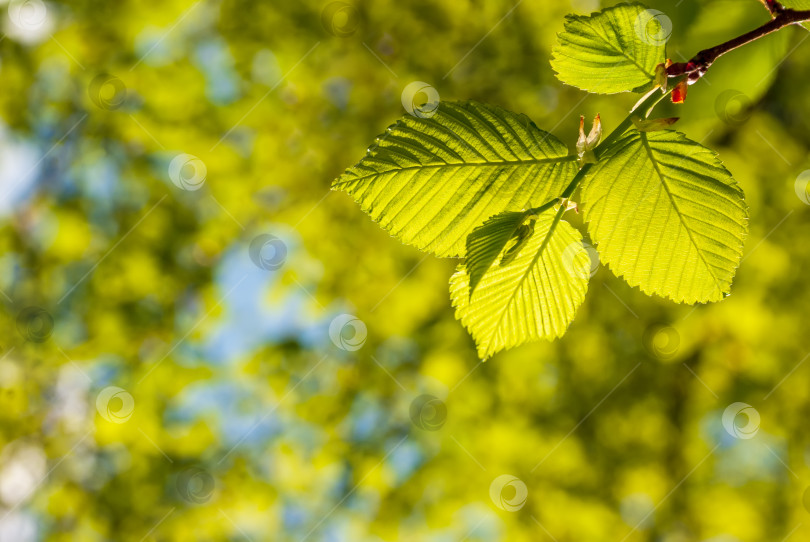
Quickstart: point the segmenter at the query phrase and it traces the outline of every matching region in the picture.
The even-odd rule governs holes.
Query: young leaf
[[[563,335],[574,316],[586,293],[591,261],[585,250],[565,251],[572,244],[581,245],[581,234],[567,222],[559,220],[559,214],[548,211],[537,218],[532,236],[513,260],[505,265],[495,264],[488,268],[474,292],[470,296],[470,274],[467,265],[460,265],[450,281],[450,293],[456,316],[471,333],[477,345],[479,355],[483,360],[501,350],[541,339],[552,340]],[[567,256],[574,261],[564,261]]]
[[[566,17],[564,31],[558,35],[558,41],[553,50],[551,65],[562,82],[590,92],[608,94],[641,89],[655,80],[656,66],[665,62],[665,42],[671,28],[664,27],[670,23],[665,17],[656,17],[659,13],[638,4],[620,4],[589,16],[570,15]]]
[[[590,235],[597,243],[601,259],[616,274],[648,294],[656,294],[687,303],[718,301],[728,292],[742,253],[743,240],[747,232],[747,209],[742,191],[712,151],[674,131],[641,132],[633,129],[627,132],[601,157],[584,182],[581,202]]]
[[[402,241],[441,257],[458,257],[463,255],[467,237],[484,217],[507,211],[517,211],[547,201],[560,193],[577,171],[576,159],[557,138],[537,128],[526,116],[509,112],[497,107],[473,102],[441,102],[435,115],[429,118],[406,116],[388,129],[357,165],[349,169],[334,182],[332,189],[346,191],[385,229]]]
[[[530,215],[526,212],[507,212],[489,218],[484,224],[478,227],[467,237],[465,263],[470,275],[470,295],[474,291],[481,278],[501,253],[511,238],[516,235],[517,231]]]

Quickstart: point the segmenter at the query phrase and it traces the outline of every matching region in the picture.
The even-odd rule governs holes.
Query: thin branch
[[[593,150],[598,160],[603,152],[609,149],[614,142],[633,125],[633,118],[639,114],[646,118],[654,107],[672,93],[674,89],[684,82],[695,82],[703,75],[717,58],[728,52],[790,25],[810,21],[810,10],[800,11],[783,8],[778,2],[771,0],[761,0],[766,6],[773,5],[775,10],[780,9],[771,21],[754,30],[720,45],[701,51],[689,62],[671,64],[667,69],[668,78],[677,78],[664,88],[657,87],[652,90],[640,101],[620,124]],[[538,213],[556,205],[572,195],[580,182],[587,174],[594,164],[590,162],[583,165],[561,195],[550,200],[540,207],[530,210]],[[567,207],[561,204],[554,221],[558,220]]]
[[[804,22],[810,20],[810,10],[801,11],[783,8],[779,3],[772,0],[762,0],[771,12],[776,14],[773,19],[758,28],[722,44],[701,51],[686,63],[674,63],[667,68],[668,77],[674,77],[686,74],[690,83],[694,83],[703,76],[712,64],[721,56],[729,52],[788,26]]]

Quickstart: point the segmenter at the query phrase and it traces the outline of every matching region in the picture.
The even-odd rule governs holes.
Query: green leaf
[[[475,229],[468,237],[466,243],[467,249],[465,259],[465,263],[470,275],[470,293],[472,294],[480,280],[496,259],[510,240],[517,235],[518,231],[530,215],[528,212],[507,212],[489,218],[484,224]],[[514,254],[508,253],[509,260],[515,257],[519,251],[515,250]],[[519,246],[517,242],[510,250],[511,251]]]
[[[645,132],[649,132],[663,130],[671,126],[680,119],[677,117],[664,118],[650,119],[642,119],[634,116],[632,119],[633,124],[638,131]]]
[[[357,165],[349,169],[334,182],[333,188],[349,193],[375,221],[400,240],[441,257],[458,257],[464,254],[466,238],[485,217],[507,211],[518,211],[541,204],[558,195],[577,171],[576,159],[557,138],[537,128],[526,116],[509,112],[497,107],[473,102],[441,102],[435,115],[429,118],[406,116],[388,129]]]
[[[810,0],[784,0],[780,3],[785,7],[798,10],[810,10]]]
[[[524,247],[509,264],[493,264],[484,274],[474,292],[470,295],[470,274],[466,265],[460,265],[450,281],[450,293],[456,316],[470,332],[477,345],[479,355],[484,360],[498,351],[541,339],[552,340],[563,335],[585,297],[591,262],[587,252],[580,249],[582,242],[581,234],[567,222],[559,220],[561,213],[544,212],[537,218],[533,233]]]
[[[558,35],[558,41],[553,50],[552,66],[562,82],[590,92],[608,94],[641,89],[650,85],[655,79],[655,67],[665,61],[665,44],[671,30],[671,22],[665,15],[655,10],[650,10],[639,4],[620,4],[589,16],[570,15],[566,17],[564,31]]]
[[[616,274],[648,294],[656,294],[686,303],[718,301],[727,294],[741,258],[744,238],[747,232],[747,209],[742,191],[712,151],[674,131],[640,132],[634,129],[621,136],[600,159],[584,181],[581,204],[591,237],[597,244],[601,259]]]

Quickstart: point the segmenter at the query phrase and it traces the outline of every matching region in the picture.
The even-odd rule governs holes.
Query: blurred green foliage
[[[0,214],[0,321],[4,331],[0,359],[0,540],[364,540],[751,541],[802,540],[810,536],[806,490],[810,477],[808,330],[808,179],[810,46],[804,28],[788,29],[721,58],[678,109],[679,129],[717,151],[746,193],[751,214],[746,253],[728,300],[694,308],[646,296],[601,268],[591,281],[591,292],[563,340],[529,345],[480,363],[470,338],[452,316],[446,284],[456,262],[426,257],[383,233],[348,197],[327,188],[402,111],[400,92],[411,81],[428,81],[444,99],[476,99],[526,114],[574,148],[579,114],[601,114],[607,131],[619,123],[636,96],[596,97],[558,84],[547,61],[565,13],[598,10],[600,2],[368,1],[337,9],[328,1],[171,1],[159,3],[75,1],[5,3],[0,48]],[[756,0],[648,2],[673,22],[668,49],[676,62],[763,23],[769,15]],[[194,155],[205,165],[204,182],[190,191],[168,173],[180,154]],[[723,414],[735,401],[751,405],[761,418],[752,439],[723,423]],[[518,478],[491,499],[491,484],[505,474]],[[249,249],[253,240],[271,235],[270,253]],[[199,161],[180,169],[184,180],[203,173]]]

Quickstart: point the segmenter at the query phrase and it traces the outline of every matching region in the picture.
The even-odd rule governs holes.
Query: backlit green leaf
[[[784,7],[790,8],[798,10],[810,10],[810,0],[783,0],[781,2]]]
[[[742,191],[712,151],[674,131],[640,132],[634,129],[624,134],[593,168],[583,185],[581,202],[590,235],[597,244],[601,259],[616,274],[648,294],[653,293],[686,303],[717,301],[727,294],[741,257],[743,241],[747,231],[747,210]]]
[[[608,94],[641,89],[654,81],[656,65],[665,62],[665,43],[671,31],[671,22],[662,12],[648,9],[638,4],[621,4],[587,16],[570,15],[566,18],[564,31],[558,35],[558,41],[553,50],[552,66],[562,82],[590,92]]]
[[[501,253],[511,239],[517,235],[519,229],[529,216],[527,212],[507,212],[492,217],[472,232],[468,237],[466,243],[467,250],[465,258],[465,263],[470,275],[470,291],[473,292],[484,274]],[[515,257],[509,253],[509,258]]]
[[[389,128],[358,164],[348,170],[334,182],[333,189],[345,191],[353,197],[367,213],[385,229],[404,242],[442,257],[464,256],[466,237],[488,217],[506,211],[518,211],[541,204],[558,195],[577,170],[576,159],[557,138],[539,129],[524,115],[512,113],[497,107],[473,102],[441,102],[434,117],[423,118],[407,115]]]
[[[450,293],[456,316],[470,332],[476,343],[480,357],[486,359],[498,351],[541,339],[550,340],[562,336],[573,318],[586,293],[591,262],[587,252],[581,249],[582,235],[567,222],[559,220],[553,212],[548,211],[540,215],[536,221],[533,233],[526,244],[511,262],[504,265],[495,262],[484,274],[474,292],[470,296],[470,275],[466,265],[460,265],[450,281]]]

